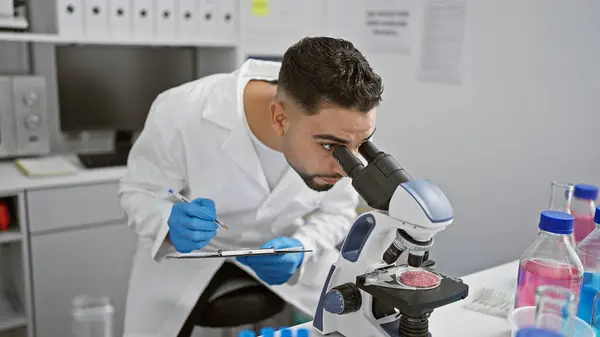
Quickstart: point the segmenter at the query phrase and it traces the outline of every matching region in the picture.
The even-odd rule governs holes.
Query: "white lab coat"
[[[172,337],[177,334],[207,284],[224,261],[220,259],[184,260],[164,259],[165,254],[176,251],[165,240],[169,232],[167,222],[173,202],[168,195],[168,189],[183,190],[188,198],[209,198],[215,201],[218,218],[229,226],[229,230],[220,229],[205,250],[259,247],[268,240],[281,236],[293,236],[315,252],[305,254],[303,265],[293,280],[283,285],[271,286],[272,290],[288,302],[313,315],[328,270],[337,257],[335,245],[343,240],[355,217],[358,197],[347,178],[341,180],[329,192],[317,192],[309,189],[291,167],[271,193],[268,187],[258,157],[255,152],[244,117],[242,94],[245,84],[251,79],[277,80],[280,63],[250,60],[234,73],[212,75],[169,90],[159,95],[151,107],[146,124],[130,153],[127,172],[121,181],[120,190],[121,203],[128,216],[130,226],[139,236],[128,292],[125,322],[125,337],[153,336]]]

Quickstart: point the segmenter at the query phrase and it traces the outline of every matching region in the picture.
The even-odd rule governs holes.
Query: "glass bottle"
[[[114,333],[113,328],[113,320],[114,308],[107,297],[96,297],[88,295],[82,295],[74,298],[72,302],[73,332],[73,337],[113,337]]]
[[[598,187],[593,185],[583,184],[576,184],[574,191],[574,197],[570,205],[570,213],[574,216],[575,220],[574,229],[575,243],[578,244],[589,234],[595,229],[594,216],[596,206],[595,201],[598,197]]]
[[[578,316],[592,326],[596,330],[596,334],[600,336],[600,246],[600,205],[595,209],[595,229],[584,239],[580,243],[577,248],[577,253],[584,267],[584,274],[578,311]]]
[[[536,291],[539,286],[548,285],[560,286],[571,290],[575,294],[576,304],[578,304],[583,275],[583,267],[568,236],[573,233],[574,217],[568,213],[557,211],[546,210],[541,213],[539,224],[540,231],[537,237],[520,258],[517,287],[515,302],[515,308],[536,305]]]
[[[574,185],[570,183],[555,181],[551,182],[551,190],[549,204],[549,210],[559,211],[567,213],[570,213],[570,205],[572,198],[574,189]],[[574,248],[576,246],[574,234],[570,234],[570,240]]]
[[[575,295],[571,290],[563,287],[551,285],[542,285],[536,289],[536,301],[535,326],[548,330],[561,333],[567,336],[572,336],[574,328],[576,314]]]
[[[561,211],[566,213],[570,213],[570,202],[571,202],[574,189],[574,185],[570,183],[559,182],[554,180],[551,184],[551,191],[549,205],[549,210]]]

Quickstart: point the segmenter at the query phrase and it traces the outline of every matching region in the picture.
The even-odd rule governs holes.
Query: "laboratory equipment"
[[[550,331],[540,328],[522,328],[524,329],[519,329],[516,333],[515,337],[563,337],[565,336],[561,334],[556,332]]]
[[[541,285],[536,290],[536,316],[535,321],[536,327],[540,327],[549,330],[561,333],[568,336],[573,334],[574,324],[576,316],[576,300],[574,292],[567,288],[551,285]]]
[[[593,326],[597,334],[600,333],[600,300],[599,302],[600,294],[600,205],[595,210],[595,228],[577,247],[577,253],[583,265],[584,271],[583,281],[581,291],[578,312],[578,316]]]
[[[560,212],[570,213],[570,205],[572,198],[574,188],[573,184],[565,182],[553,181],[551,185],[551,191],[549,205],[549,210],[562,211]],[[570,240],[574,248],[576,246],[574,234],[570,234]]]
[[[575,218],[574,233],[575,239],[575,243],[578,244],[589,234],[594,230],[595,226],[594,221],[595,201],[598,197],[599,190],[597,186],[586,184],[575,184],[574,197],[570,206],[570,212]]]
[[[114,131],[113,147],[112,151],[78,154],[83,165],[89,168],[126,165],[129,151],[135,139],[135,135],[143,129],[146,118],[152,104],[159,94],[171,88],[196,79],[195,68],[196,57],[193,48],[148,48],[137,46],[65,46],[56,46],[57,85],[60,113],[60,127],[62,132],[68,135],[85,131]]]
[[[523,336],[517,334],[522,330],[533,330],[531,333],[541,330],[549,331],[547,329],[540,328],[536,327],[536,306],[525,306],[514,309],[508,316],[508,321],[511,331],[511,337]],[[560,333],[554,331],[550,331],[553,334],[541,335],[539,337],[582,337],[596,337],[596,334],[589,324],[578,317],[574,317],[573,334],[570,336]],[[561,322],[561,317],[555,317],[555,322]],[[528,337],[538,336],[536,335],[526,335]]]
[[[260,335],[258,336],[265,337],[275,337],[276,335],[279,337],[311,337],[310,330],[306,328],[299,328],[295,329],[283,328],[279,329],[278,335],[274,328],[269,327],[265,327],[260,330]],[[256,333],[251,330],[244,330],[239,333],[238,337],[257,337]]]
[[[433,261],[429,260],[429,251],[433,244],[433,237],[453,222],[453,209],[443,192],[434,184],[425,180],[413,180],[397,162],[388,154],[378,150],[372,142],[366,141],[359,148],[359,152],[367,162],[366,166],[344,146],[336,146],[332,154],[352,180],[352,185],[365,201],[375,210],[361,214],[355,221],[345,239],[338,259],[331,267],[324,285],[312,325],[323,334],[338,332],[347,337],[381,336],[414,337],[429,336],[429,318],[434,309],[465,298],[468,294],[468,286],[458,279],[443,275],[433,270]],[[428,284],[424,289],[413,283],[407,285],[401,281],[402,273],[408,272],[433,273],[439,281]],[[407,252],[407,263],[397,263],[403,252]]]
[[[551,191],[549,205],[549,210],[562,211],[562,212],[569,213],[570,204],[573,196],[574,185],[570,183],[565,182],[553,181],[551,184]]]
[[[72,301],[73,337],[114,337],[113,322],[114,308],[109,299],[105,297],[99,297],[88,295],[82,295],[75,297]]]
[[[264,337],[275,337],[275,329],[270,327],[265,327],[260,330],[260,335]]]
[[[50,150],[49,131],[47,117],[47,107],[46,84],[44,78],[39,76],[0,76],[0,158],[16,157],[30,155],[41,155],[48,154]]]
[[[553,285],[565,287],[573,291],[578,301],[583,274],[583,267],[569,238],[569,234],[573,233],[574,217],[568,213],[547,210],[541,213],[539,224],[540,231],[536,239],[521,256],[519,265],[515,308],[535,305],[535,294],[538,287],[544,285]]]

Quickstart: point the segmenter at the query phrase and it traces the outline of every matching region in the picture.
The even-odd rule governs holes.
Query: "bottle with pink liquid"
[[[595,201],[598,197],[599,190],[597,186],[585,184],[576,184],[573,195],[573,199],[570,205],[570,213],[575,217],[574,232],[574,237],[576,246],[580,242],[595,229],[594,219],[595,207]]]
[[[515,308],[536,305],[536,289],[542,285],[552,285],[570,289],[576,295],[576,305],[578,304],[583,275],[583,266],[575,251],[570,239],[574,226],[574,217],[568,213],[557,211],[548,210],[541,213],[539,224],[540,231],[537,238],[528,248],[521,257],[518,274],[518,281],[515,302]]]

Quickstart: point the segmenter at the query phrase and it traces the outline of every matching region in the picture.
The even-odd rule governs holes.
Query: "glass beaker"
[[[74,298],[72,302],[73,332],[73,337],[113,337],[113,320],[114,308],[109,299],[105,297],[96,297],[88,295],[82,295]]]
[[[549,203],[549,209],[552,210],[561,211],[566,213],[570,213],[569,207],[573,195],[574,189],[574,184],[556,181],[551,182],[551,191]]]
[[[542,285],[537,288],[536,295],[535,326],[544,329],[560,333],[566,336],[573,336],[576,315],[577,301],[574,292],[567,288],[551,285]]]

